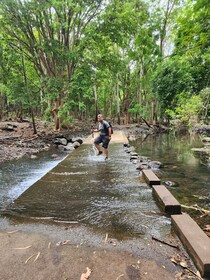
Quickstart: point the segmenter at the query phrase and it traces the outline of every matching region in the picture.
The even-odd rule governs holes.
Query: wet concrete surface
[[[118,238],[125,238],[142,235],[153,234],[157,236],[164,236],[170,233],[170,219],[162,215],[153,198],[151,188],[140,178],[135,166],[131,163],[129,154],[125,152],[122,141],[118,142],[114,141],[110,145],[110,159],[106,162],[103,155],[99,156],[96,155],[96,150],[91,142],[87,142],[72,153],[43,177],[35,183],[19,197],[7,208],[7,212],[14,217],[20,217],[23,219],[29,219],[63,222],[67,224],[74,224],[85,225],[97,231],[108,231]]]
[[[123,141],[113,141],[110,145],[110,159],[106,162],[103,155],[98,157],[91,138],[35,183],[6,208],[5,215],[11,219],[3,219],[0,229],[13,230],[19,230],[28,232],[48,235],[55,242],[62,240],[71,240],[71,244],[81,244],[78,246],[93,247],[118,251],[126,251],[132,254],[157,261],[161,265],[174,272],[178,269],[171,262],[169,258],[178,252],[182,252],[153,240],[152,236],[176,244],[181,245],[171,230],[171,220],[163,214],[154,201],[152,194],[152,190],[139,175],[135,165],[131,163],[129,154],[125,152]],[[111,238],[110,242],[104,243],[106,234]]]

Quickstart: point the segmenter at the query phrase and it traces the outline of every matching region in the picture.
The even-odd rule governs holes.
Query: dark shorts
[[[110,141],[110,140],[108,136],[99,136],[94,140],[94,144],[98,144],[98,146],[101,142],[102,144],[103,142],[102,147],[106,149],[106,147],[107,149]]]

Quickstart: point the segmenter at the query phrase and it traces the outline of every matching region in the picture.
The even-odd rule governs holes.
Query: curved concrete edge
[[[195,221],[187,214],[181,212],[181,207],[179,203],[165,186],[158,184],[160,181],[156,175],[154,174],[152,170],[146,170],[148,169],[142,171],[144,177],[146,181],[153,189],[153,194],[160,204],[164,209],[165,213],[172,212],[171,216],[172,226],[174,229],[186,250],[192,259],[195,265],[200,272],[203,277],[209,277],[206,279],[210,279],[210,239],[203,231]],[[172,213],[174,211],[177,211],[178,213]],[[155,181],[155,185],[151,183]]]

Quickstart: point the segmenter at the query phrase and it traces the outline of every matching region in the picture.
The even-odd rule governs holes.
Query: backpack
[[[111,134],[113,134],[113,128],[111,122],[107,120],[104,121],[108,122],[109,125],[111,129]],[[108,129],[104,124],[104,129],[107,135],[108,135]]]

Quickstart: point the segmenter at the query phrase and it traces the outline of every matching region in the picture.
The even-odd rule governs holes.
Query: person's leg
[[[104,137],[103,139],[103,143],[102,147],[104,148],[105,160],[109,159],[108,158],[108,149],[109,141],[110,141],[108,137]]]
[[[102,153],[101,149],[100,144],[102,141],[101,137],[100,136],[96,138],[94,142],[95,146],[98,151],[98,155],[102,154]]]
[[[105,159],[108,159],[108,148],[104,148]]]
[[[95,146],[98,151],[98,155],[102,154],[104,152],[102,152],[99,144],[95,144]]]

